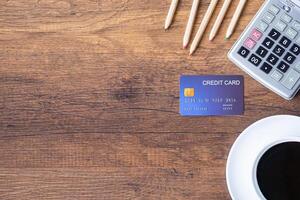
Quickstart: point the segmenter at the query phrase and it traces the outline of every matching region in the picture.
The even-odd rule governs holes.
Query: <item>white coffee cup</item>
[[[265,198],[260,190],[257,180],[256,171],[259,160],[266,151],[277,144],[288,142],[300,142],[300,117],[284,115],[274,116],[263,119],[251,125],[240,135],[231,148],[227,162],[226,175],[228,190],[233,200],[265,200]]]

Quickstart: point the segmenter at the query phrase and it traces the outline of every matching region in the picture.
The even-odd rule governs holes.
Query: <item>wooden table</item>
[[[213,42],[209,42],[207,32],[199,50],[193,57],[188,56],[188,52],[182,49],[182,39],[192,1],[182,1],[171,29],[165,32],[163,26],[170,0],[1,0],[0,5],[0,170],[0,199],[6,200],[75,199],[190,199],[212,200],[229,199],[225,179],[225,166],[229,149],[239,134],[249,125],[259,119],[275,114],[300,114],[300,98],[296,97],[293,101],[289,102],[279,97],[259,84],[228,61],[226,55],[233,43],[257,11],[263,0],[249,1],[233,38],[224,42],[224,34],[238,1],[234,1],[219,34]],[[180,74],[241,74],[245,76],[245,115],[233,117],[217,117],[183,118],[178,114],[179,104],[179,78]],[[209,0],[202,0],[197,27],[208,5]]]

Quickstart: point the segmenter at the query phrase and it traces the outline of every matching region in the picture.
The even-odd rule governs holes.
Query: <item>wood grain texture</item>
[[[226,55],[231,46],[259,8],[263,0],[249,1],[232,40],[224,41],[225,32],[238,1],[233,2],[218,36],[213,42],[208,42],[208,31],[194,57],[189,57],[187,51],[181,49],[183,36],[192,1],[181,1],[178,12],[171,29],[165,32],[163,26],[170,1],[166,0],[28,0],[1,0],[0,5],[0,193],[0,199],[8,200],[57,199],[197,199],[205,200],[218,199],[230,199],[226,188],[225,169],[227,155],[232,144],[240,132],[253,122],[261,118],[277,114],[300,114],[300,96],[289,102],[282,99],[260,85],[228,61]],[[219,117],[185,118],[178,116],[179,78],[180,74],[245,74],[246,115],[239,117]],[[202,0],[200,6],[196,27],[197,28],[210,0]],[[221,6],[219,4],[209,29]]]

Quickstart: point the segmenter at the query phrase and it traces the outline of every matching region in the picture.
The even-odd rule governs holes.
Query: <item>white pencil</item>
[[[226,39],[229,39],[233,33],[236,26],[243,10],[246,4],[247,0],[240,0],[240,1],[235,12],[231,21],[227,30],[226,37]]]
[[[212,41],[215,37],[216,36],[219,29],[227,12],[228,9],[232,1],[233,0],[225,0],[223,5],[218,16],[217,17],[217,18],[214,24],[210,34],[209,36],[209,40]]]
[[[183,42],[183,48],[186,48],[188,46],[190,39],[191,34],[193,29],[193,27],[196,17],[200,1],[201,0],[194,0],[192,6],[189,18],[185,32]]]
[[[218,0],[212,0],[208,8],[207,12],[206,12],[202,22],[201,23],[196,35],[192,43],[190,50],[190,55],[192,55],[194,53],[198,46],[202,38],[206,28],[214,11],[217,4]]]
[[[176,11],[179,0],[172,0],[170,8],[165,22],[165,29],[168,29],[170,26],[173,20],[174,15]]]

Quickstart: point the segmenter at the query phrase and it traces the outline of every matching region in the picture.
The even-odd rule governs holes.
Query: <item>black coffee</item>
[[[271,200],[300,200],[300,143],[296,142],[288,142],[279,144],[271,148],[263,155],[258,164],[257,173],[257,178],[259,187],[266,199]]]

